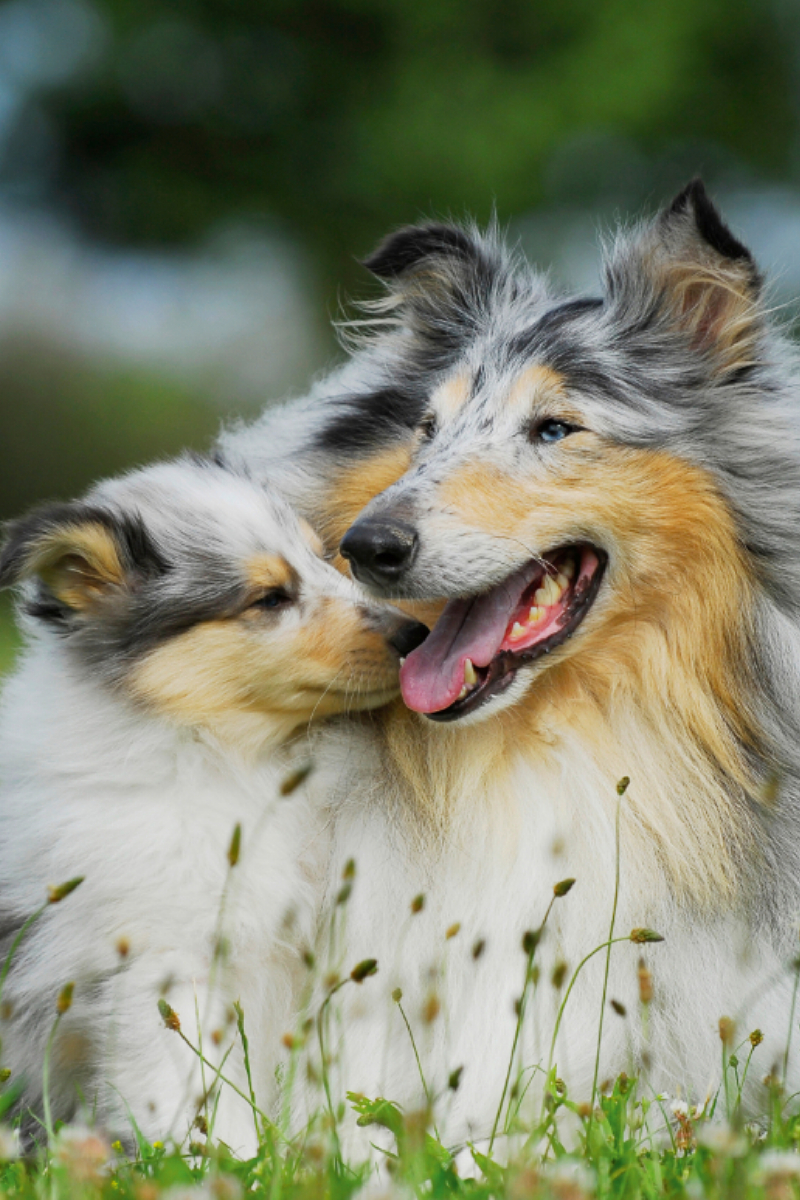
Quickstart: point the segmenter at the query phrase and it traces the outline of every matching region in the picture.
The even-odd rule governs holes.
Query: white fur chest
[[[529,992],[510,1078],[537,1114],[545,1071],[552,1062],[577,1101],[590,1097],[603,1012],[599,1081],[624,1070],[639,1074],[645,1050],[654,1087],[702,1098],[716,1082],[719,1063],[718,1019],[725,1014],[775,1031],[764,1062],[785,1036],[786,981],[756,992],[753,987],[781,965],[765,940],[755,943],[745,917],[714,917],[675,900],[654,846],[642,842],[642,811],[635,781],[623,799],[578,740],[571,737],[546,764],[519,757],[496,782],[461,794],[445,828],[413,822],[376,746],[361,788],[352,782],[336,813],[328,902],[338,893],[347,859],[356,860],[353,894],[339,909],[337,936],[323,939],[322,964],[344,976],[363,958],[378,959],[378,973],[360,984],[348,983],[334,1000],[344,1019],[332,1025],[333,1062],[329,1072],[336,1088],[389,1098],[411,1109],[425,1106],[426,1098],[405,1016],[410,1024],[429,1096],[436,1097],[441,1133],[450,1144],[490,1136],[508,1070],[526,972],[525,932],[539,930],[552,901],[552,909],[535,956],[538,979]],[[614,900],[617,858],[615,825],[620,806],[620,874],[605,1009],[603,987]],[[652,973],[656,996],[646,1017],[639,998],[638,964],[642,958]],[[657,946],[632,943],[628,935],[637,927],[654,927],[666,940]],[[553,1044],[558,1010],[577,967],[590,954],[576,978]],[[576,882],[567,895],[554,899],[554,884],[571,877]],[[457,1091],[447,1089],[450,1076],[463,1067]],[[565,964],[560,987],[552,981],[558,964]],[[609,1006],[611,998],[624,1008],[623,1016]]]

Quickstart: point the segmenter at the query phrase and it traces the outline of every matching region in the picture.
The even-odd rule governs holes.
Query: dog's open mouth
[[[471,598],[450,601],[427,639],[406,658],[399,675],[404,701],[409,708],[439,721],[455,720],[472,712],[510,685],[519,669],[559,646],[573,634],[594,602],[608,558],[602,550],[588,545],[565,546],[529,563],[487,593]]]

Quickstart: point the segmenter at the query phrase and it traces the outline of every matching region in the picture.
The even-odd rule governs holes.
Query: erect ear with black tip
[[[64,609],[79,613],[89,610],[108,593],[123,586],[126,578],[125,553],[112,516],[104,510],[77,503],[45,506],[10,524],[0,558],[0,587],[7,587],[29,579],[38,579],[48,597]]]
[[[716,372],[729,374],[755,364],[762,321],[759,305],[761,278],[750,251],[730,232],[710,199],[700,178],[690,182],[652,224],[641,229],[632,240],[624,240],[607,266],[609,298],[625,310],[628,321],[636,318],[635,307],[646,310],[640,316],[656,313],[689,339],[692,349],[707,354]]]
[[[406,226],[387,236],[363,262],[364,266],[379,278],[387,282],[393,281],[437,259],[465,266],[479,258],[479,250],[474,240],[463,230],[455,226],[430,223],[417,226]]]
[[[661,218],[668,224],[673,219],[688,217],[693,221],[696,231],[709,247],[723,257],[735,261],[744,261],[757,276],[755,263],[748,249],[735,237],[724,223],[718,211],[709,196],[701,179],[696,176],[677,196]]]

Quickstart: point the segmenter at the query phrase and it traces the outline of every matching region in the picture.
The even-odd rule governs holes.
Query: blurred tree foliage
[[[94,69],[39,97],[59,148],[51,189],[97,235],[123,241],[165,243],[194,238],[219,219],[276,220],[310,247],[327,276],[348,282],[354,259],[390,226],[428,213],[468,212],[484,220],[495,203],[502,220],[545,201],[592,200],[599,191],[615,202],[637,204],[682,180],[624,177],[630,166],[600,152],[581,154],[581,136],[611,134],[628,140],[650,161],[676,142],[718,148],[712,155],[767,176],[786,175],[795,137],[794,61],[775,0],[421,0],[94,0],[109,26],[105,49]],[[579,139],[567,175],[550,167],[566,143]],[[708,149],[686,161],[708,170]]]
[[[71,357],[65,349],[17,337],[0,343],[0,389],[2,421],[3,470],[0,474],[0,519],[12,516],[45,497],[67,497],[81,493],[99,473],[112,474],[151,459],[180,452],[186,445],[202,450],[219,430],[220,412],[173,379],[158,378],[139,371],[104,370],[83,358]]]

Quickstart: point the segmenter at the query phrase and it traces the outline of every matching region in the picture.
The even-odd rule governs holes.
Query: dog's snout
[[[350,562],[354,573],[361,582],[384,588],[398,581],[413,562],[418,549],[418,537],[415,529],[404,521],[373,517],[360,519],[347,532],[341,543],[340,552]]]
[[[388,639],[390,645],[397,651],[401,658],[405,657],[423,643],[429,634],[429,630],[427,626],[415,620],[410,620],[403,623]]]

